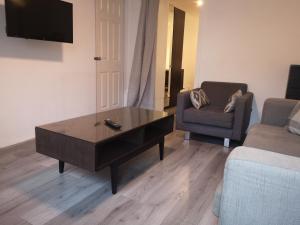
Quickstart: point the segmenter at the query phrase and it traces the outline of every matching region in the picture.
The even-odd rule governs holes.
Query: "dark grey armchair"
[[[186,131],[186,139],[190,139],[190,133],[196,133],[223,138],[224,138],[224,146],[229,147],[230,140],[242,141],[245,136],[246,131],[248,127],[252,110],[253,94],[247,91],[247,84],[239,83],[211,82],[203,82],[201,86],[210,100],[210,105],[204,107],[198,110],[194,108],[190,99],[190,91],[184,92],[178,94],[176,114],[176,129]],[[239,89],[243,92],[243,96],[237,99],[235,110],[231,113],[224,113],[224,109],[230,96]]]

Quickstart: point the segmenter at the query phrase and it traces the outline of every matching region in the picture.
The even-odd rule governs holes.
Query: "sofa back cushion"
[[[233,94],[240,89],[244,95],[248,90],[247,84],[240,83],[236,83],[218,82],[204,81],[201,86],[207,95],[210,100],[211,105],[219,106],[224,108],[228,104],[228,100],[231,96]]]
[[[300,101],[288,99],[283,99],[271,98],[266,100],[264,104],[261,123],[264,124],[275,126],[280,126],[282,127],[288,125],[289,117],[294,108],[297,104]]]

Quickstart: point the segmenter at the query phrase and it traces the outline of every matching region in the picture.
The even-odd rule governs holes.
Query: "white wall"
[[[29,40],[6,37],[5,30],[4,0],[0,0],[0,101],[1,105],[0,114],[0,147],[11,145],[34,137],[34,127],[45,123],[57,121],[72,117],[95,112],[96,101],[95,64],[93,60],[95,52],[95,17],[94,0],[73,0],[74,14],[74,44],[66,44],[33,40]]]
[[[166,62],[166,70],[169,70],[171,65],[172,59],[172,52],[173,36],[174,18],[174,6],[169,5],[168,20],[168,24],[167,41],[167,45]]]
[[[166,63],[167,47],[168,22],[169,8],[169,1],[167,0],[160,0],[158,16],[157,40],[156,49],[156,66],[155,89],[155,109],[158,110],[163,110],[164,106],[164,92]]]
[[[263,103],[267,97],[284,97],[287,83],[289,66],[291,64],[300,64],[300,30],[299,28],[300,16],[299,10],[300,6],[300,0],[289,0],[285,1],[279,0],[229,0],[225,1],[213,0],[206,0],[201,12],[201,29],[199,37],[200,45],[198,50],[199,54],[198,60],[197,79],[197,87],[204,80],[241,82],[248,83],[250,91],[254,92],[255,96],[254,109],[252,118],[252,122],[256,122],[260,119]]]

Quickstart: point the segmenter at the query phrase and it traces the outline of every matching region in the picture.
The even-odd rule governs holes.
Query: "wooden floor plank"
[[[165,143],[166,156],[164,161],[159,161],[159,154],[157,146],[139,156],[120,167],[120,181],[119,190],[116,195],[111,195],[109,170],[105,169],[96,173],[91,173],[67,164],[65,174],[59,175],[57,161],[41,155],[35,152],[35,142],[31,141],[0,150],[0,225],[52,225],[56,224],[65,225],[141,225],[217,225],[217,220],[211,212],[213,196],[217,185],[222,178],[224,166],[228,152],[220,145],[193,140],[189,141],[184,141],[182,132],[176,131],[167,137]]]
[[[214,193],[210,190],[215,190],[221,177],[222,170],[224,166],[224,158],[220,153],[216,155],[210,160],[208,164],[206,164],[205,169],[201,171],[194,181],[190,180],[191,181],[187,184],[188,188],[185,194],[181,200],[180,204],[176,204],[176,206],[172,208],[171,212],[165,219],[162,224],[165,225],[178,225],[182,224],[191,225],[197,225],[200,223],[202,214],[201,211],[206,210],[208,206],[210,201],[212,201],[212,197]],[[215,176],[215,174],[220,174],[219,176]]]

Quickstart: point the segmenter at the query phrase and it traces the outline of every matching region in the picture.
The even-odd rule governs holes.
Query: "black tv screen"
[[[58,0],[5,0],[6,22],[6,28],[7,36],[12,37],[17,37],[29,39],[34,39],[61,42],[73,43],[73,4]]]

